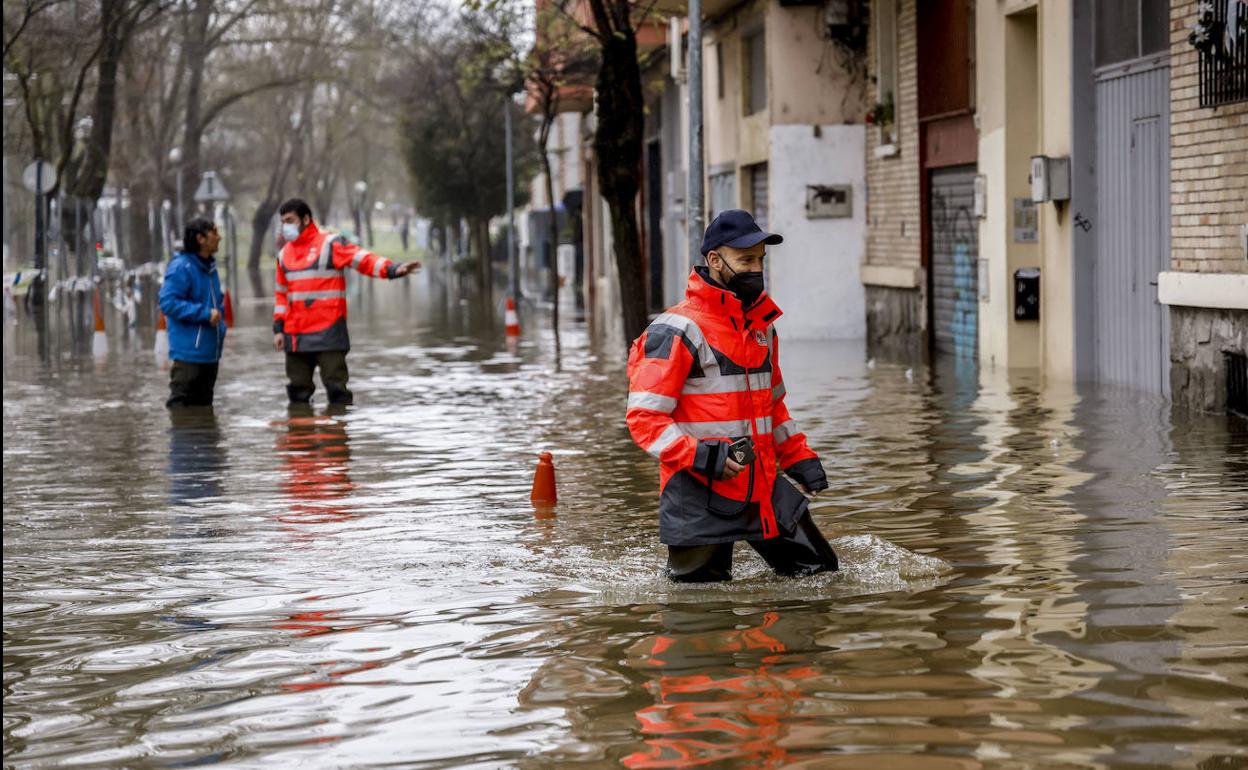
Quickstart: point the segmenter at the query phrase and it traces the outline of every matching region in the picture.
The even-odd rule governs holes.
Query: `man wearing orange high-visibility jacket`
[[[765,291],[762,272],[766,246],[782,243],[783,237],[762,231],[748,211],[732,210],[720,213],[706,229],[700,250],[707,263],[693,268],[684,300],[657,317],[632,345],[628,362],[629,392],[626,420],[635,443],[660,461],[660,540],[668,546],[668,576],[679,582],[730,581],[733,543],[745,539],[778,574],[795,576],[838,569],[837,557],[811,518],[806,497],[777,472],[777,464],[812,495],[828,487],[823,467],[787,411],[774,322],[782,313]]]
[[[280,206],[281,235],[285,243],[277,258],[273,331],[275,349],[286,352],[287,393],[292,404],[309,402],[315,390],[313,374],[319,367],[330,404],[351,404],[354,396],[347,386],[349,375],[345,359],[351,345],[348,337],[345,268],[352,267],[368,277],[390,279],[402,277],[420,268],[419,261],[399,265],[354,245],[341,236],[318,230],[307,202],[293,198]]]

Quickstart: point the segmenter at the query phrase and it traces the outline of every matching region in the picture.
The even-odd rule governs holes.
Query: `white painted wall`
[[[866,233],[865,128],[860,125],[827,125],[819,127],[819,137],[811,125],[782,125],[769,128],[769,185],[770,229],[786,238],[782,245],[768,248],[768,290],[785,314],[776,324],[782,335],[794,339],[836,339],[865,337],[865,298],[858,272],[864,257]],[[851,219],[807,219],[805,207],[807,185],[850,184],[853,189],[853,210]]]

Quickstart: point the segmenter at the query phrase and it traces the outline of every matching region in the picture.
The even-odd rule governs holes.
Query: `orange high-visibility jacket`
[[[827,487],[824,470],[784,405],[785,388],[779,364],[778,338],[772,324],[782,313],[766,293],[746,310],[734,295],[710,279],[706,268],[700,265],[690,274],[685,300],[658,316],[632,345],[628,362],[629,394],[626,420],[635,443],[660,461],[660,539],[668,545],[693,545],[772,538],[778,535],[777,512],[786,531],[806,509],[805,500],[784,478],[777,478],[777,464],[811,491]],[[753,441],[756,458],[748,469],[729,481],[720,478],[725,464],[727,443],[748,435]]]
[[[396,265],[389,260],[362,249],[341,236],[321,231],[311,222],[297,238],[284,246],[277,260],[273,332],[284,334],[286,352],[312,352],[350,350],[346,320],[347,314],[345,268],[352,267],[362,274],[376,278],[393,278]]]

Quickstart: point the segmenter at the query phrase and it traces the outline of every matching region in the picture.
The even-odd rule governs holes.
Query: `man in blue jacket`
[[[185,226],[183,249],[175,253],[168,266],[160,292],[160,306],[168,321],[169,356],[173,362],[171,370],[169,408],[211,405],[226,331],[223,315],[223,296],[214,256],[221,239],[215,225],[207,219],[196,218]]]

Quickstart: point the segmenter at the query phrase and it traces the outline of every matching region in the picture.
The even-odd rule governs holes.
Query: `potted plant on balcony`
[[[890,145],[896,142],[896,138],[894,115],[894,99],[891,91],[885,94],[883,102],[877,102],[866,115],[866,122],[878,127],[880,131],[880,145]]]

